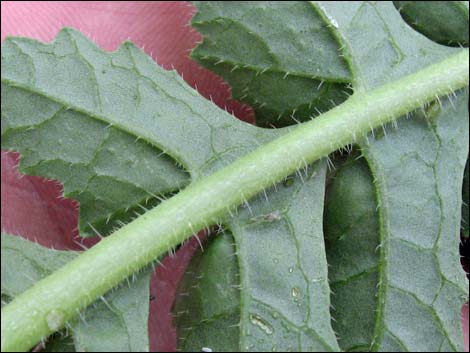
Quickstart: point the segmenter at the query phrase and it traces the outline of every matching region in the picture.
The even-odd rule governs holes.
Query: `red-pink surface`
[[[199,92],[220,106],[225,106],[239,118],[251,121],[252,115],[249,109],[230,100],[228,86],[213,74],[202,68],[188,58],[188,53],[202,37],[187,25],[194,12],[193,6],[184,2],[131,2],[69,1],[65,2],[39,1],[2,1],[1,6],[1,39],[8,35],[32,37],[44,41],[51,41],[59,30],[65,26],[76,28],[90,37],[102,48],[108,50],[115,50],[122,41],[129,39],[140,46],[162,66],[166,68],[174,67],[190,85],[198,88]],[[81,249],[75,242],[80,241],[75,230],[78,214],[76,203],[61,198],[61,186],[55,182],[47,181],[37,177],[19,176],[16,166],[18,155],[2,152],[1,165],[1,227],[3,231],[24,236],[46,246],[58,248]],[[176,287],[195,248],[194,242],[181,249],[175,259],[167,258],[164,262],[165,268],[160,267],[152,277],[151,293],[157,298],[151,302],[149,325],[151,351],[171,351],[175,349],[175,331],[171,324],[170,311]],[[466,334],[466,346],[468,351],[468,305],[463,310],[464,325]]]

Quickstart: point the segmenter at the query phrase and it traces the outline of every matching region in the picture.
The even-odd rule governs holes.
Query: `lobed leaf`
[[[164,151],[186,169],[194,180],[206,175],[283,133],[287,130],[265,130],[239,121],[200,97],[173,73],[158,68],[148,57],[128,42],[115,53],[104,53],[74,30],[66,29],[60,32],[54,43],[44,44],[23,38],[10,38],[3,44],[2,91],[7,103],[1,110],[5,128],[2,132],[2,147],[18,150],[23,154],[22,171],[57,178],[65,183],[66,196],[76,197],[81,203],[81,222],[94,230],[101,224],[108,230],[101,220],[105,217],[113,217],[124,208],[146,208],[135,194],[135,188],[147,183],[142,189],[151,195],[150,204],[159,199],[157,194],[177,189],[186,182],[183,174],[159,151]],[[295,349],[316,345],[330,349],[338,349],[330,325],[328,307],[319,303],[328,303],[325,256],[321,246],[322,257],[315,259],[317,277],[324,276],[322,285],[309,286],[297,272],[286,281],[284,291],[273,293],[270,300],[273,309],[281,312],[291,305],[292,288],[301,289],[299,305],[312,307],[308,320],[299,321],[299,309],[284,320],[295,331],[291,339],[284,343]],[[309,189],[304,191],[305,195],[322,190],[323,180],[317,177],[311,180]],[[28,120],[33,107],[28,104],[44,107],[40,122]],[[130,185],[130,189],[112,183],[111,179],[102,176],[119,174]],[[316,220],[321,220],[322,205],[311,208]],[[97,199],[112,198],[105,208],[99,209]],[[304,228],[302,217],[297,215],[291,224]],[[255,309],[247,306],[243,312],[243,321],[251,320],[247,312]],[[172,187],[165,188],[154,177],[159,175]],[[18,57],[26,61],[18,68],[13,60]],[[135,144],[145,146],[147,152],[135,151]],[[129,170],[129,160],[136,165],[136,174]],[[281,276],[273,262],[271,270],[276,277]],[[57,149],[55,139],[60,140],[66,147]],[[245,236],[237,233],[237,243]],[[317,173],[322,174],[325,167],[321,166]],[[303,271],[313,271],[303,264]],[[186,142],[195,140],[199,142],[193,145]],[[100,185],[92,184],[97,180],[102,180]],[[115,152],[115,159],[109,156]]]
[[[81,204],[80,227],[82,233],[93,234],[93,224],[108,232],[112,229],[105,224],[110,218],[126,217],[128,209],[141,210],[155,205],[164,194],[178,190],[189,183],[189,176],[174,163],[179,162],[195,179],[208,174],[278,135],[241,122],[203,98],[174,72],[161,69],[146,55],[131,43],[124,43],[116,52],[108,53],[101,50],[81,34],[71,29],[63,29],[52,44],[46,44],[26,38],[7,38],[2,45],[2,148],[19,151],[22,155],[19,171],[60,180],[64,185],[65,196],[77,199]],[[201,142],[196,144],[186,143],[195,140]]]
[[[378,296],[376,308],[368,315],[362,315],[359,328],[352,318],[358,319],[354,300],[346,298],[341,304],[342,316],[350,325],[343,330],[363,329],[363,337],[352,343],[348,347],[363,347],[372,344],[372,350],[458,350],[463,348],[459,317],[460,307],[467,297],[468,290],[464,274],[460,267],[458,255],[459,195],[455,190],[459,190],[468,149],[467,94],[461,92],[458,97],[436,103],[423,112],[412,113],[412,118],[398,120],[399,131],[391,126],[384,126],[381,132],[377,131],[359,144],[373,174],[379,211],[375,223],[369,218],[363,219],[369,227],[380,222],[380,227],[373,244],[380,242],[378,264]],[[311,2],[311,10],[321,18],[340,48],[351,71],[350,78],[355,92],[366,91],[411,73],[453,54],[458,50],[437,45],[411,29],[402,19],[391,2],[352,2],[346,7],[338,2]],[[206,11],[213,22],[204,23],[203,34],[209,33],[207,43],[201,45],[202,50],[212,49],[211,40],[218,16],[228,16],[230,5],[210,2],[198,6],[200,13]],[[231,48],[221,53],[222,45],[216,46],[219,57],[242,50],[239,40],[230,40]],[[354,243],[341,250],[353,258],[359,244]],[[370,304],[370,294],[360,292],[360,302]],[[363,260],[376,256],[369,248],[362,251]],[[333,277],[345,272],[345,267],[338,264],[339,268],[333,270]],[[373,288],[374,276],[361,285]],[[302,25],[290,27],[301,37]],[[241,20],[251,19],[251,26],[256,26],[256,21],[248,15]],[[214,69],[230,82],[232,77]],[[199,14],[196,18],[196,23],[207,16]],[[253,64],[247,61],[239,63],[240,67]],[[258,13],[265,11],[266,5],[262,4]],[[364,328],[371,329],[371,322],[375,327],[366,334]],[[320,56],[317,62],[323,63]]]
[[[150,59],[128,42],[115,53],[104,53],[75,31],[63,30],[52,45],[11,37],[2,46],[2,99],[2,147],[18,150],[23,154],[22,170],[63,180],[67,195],[80,199],[82,229],[96,225],[109,229],[103,219],[129,217],[128,208],[145,208],[144,199],[155,205],[162,194],[176,191],[188,183],[188,175],[173,163],[180,163],[193,179],[202,178],[286,130],[269,131],[243,124],[201,98],[173,73],[157,68]],[[373,332],[363,329],[364,340],[349,347],[363,347],[371,342],[373,350],[455,350],[460,348],[458,309],[468,290],[456,254],[461,178],[468,148],[468,129],[465,92],[453,101],[446,100],[414,114],[412,120],[400,120],[400,133],[384,126],[384,133],[359,143],[375,179],[375,190],[379,208],[379,252],[377,312],[361,313],[360,326],[369,329],[374,321]],[[195,22],[208,38],[194,53],[215,68],[237,87],[234,93],[245,91],[247,101],[254,103],[260,120],[299,114],[303,118],[312,115],[313,105],[331,98],[335,104],[348,96],[342,91],[350,80],[355,91],[367,91],[438,61],[460,50],[440,47],[408,28],[391,3],[353,2],[346,7],[332,2],[267,4],[248,3],[235,7],[230,3],[201,4]],[[291,350],[339,350],[329,320],[329,289],[321,233],[325,165],[318,165],[281,185],[243,207],[226,222],[234,236],[240,271],[240,326],[237,339],[225,344],[237,344],[240,350],[276,349]],[[185,348],[201,349],[200,344],[228,324],[209,315],[208,325],[204,315],[188,319],[203,335],[188,338]],[[219,253],[231,249],[215,247],[206,267],[213,267]],[[346,300],[341,309],[345,318],[354,317]],[[365,258],[374,259],[369,243],[361,252]],[[371,304],[369,292],[357,300]],[[206,302],[195,303],[205,310],[211,306]],[[370,224],[377,220],[368,214]],[[88,331],[77,329],[77,336]],[[374,277],[366,285],[372,288]],[[268,250],[269,256],[258,256]],[[340,49],[344,59],[336,54]]]

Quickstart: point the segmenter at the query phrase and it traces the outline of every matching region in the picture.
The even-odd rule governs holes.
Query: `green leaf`
[[[459,261],[457,228],[460,222],[456,216],[460,198],[454,190],[459,190],[468,147],[468,126],[465,93],[459,97],[431,106],[427,112],[413,114],[411,119],[398,120],[398,130],[389,125],[359,143],[374,176],[379,210],[380,231],[376,242],[380,241],[377,318],[373,332],[367,335],[372,338],[372,350],[417,350],[462,349],[462,339],[458,317],[461,304],[467,296],[467,285]],[[311,2],[311,11],[321,18],[339,47],[351,71],[350,78],[355,92],[363,92],[400,78],[462,50],[439,46],[408,27],[391,2],[352,2],[346,7],[338,2]],[[202,50],[213,49],[212,40],[215,23],[233,10],[229,4],[212,2],[199,5],[199,12],[207,11],[208,15],[198,14],[195,21],[200,29],[201,18],[214,19],[204,22],[203,34],[209,33],[206,44],[201,44]],[[240,39],[231,39],[230,48],[220,53],[225,47],[219,44],[216,51],[221,58],[232,53],[243,52]],[[286,10],[278,21],[288,23],[296,18]],[[258,22],[248,14],[241,19],[250,22],[246,27],[255,26]],[[294,37],[301,36],[302,25],[289,28],[295,33]],[[237,66],[252,65],[248,58]],[[256,18],[260,17],[266,6],[262,4]],[[330,74],[341,76],[341,70],[337,68]],[[214,69],[230,81],[230,76]],[[299,61],[312,57],[303,55]],[[408,313],[413,313],[415,318],[411,320]],[[274,43],[279,36],[270,38]],[[283,46],[280,39],[276,46]],[[321,56],[316,63],[323,63]],[[332,39],[323,39],[331,44]],[[346,312],[345,317],[352,315]]]
[[[179,298],[175,309],[179,330],[180,348],[186,351],[195,351],[205,347],[228,351],[293,351],[339,351],[330,323],[329,314],[330,299],[322,227],[323,204],[317,200],[323,200],[325,173],[325,163],[318,163],[313,167],[303,171],[257,197],[231,217],[228,223],[235,240],[236,252],[231,242],[230,235],[220,236],[210,243],[204,254],[197,255],[179,289]],[[227,330],[231,334],[221,334]],[[218,338],[226,335],[226,340]]]
[[[444,47],[432,42],[413,30],[404,22],[391,2],[381,2],[373,3],[357,1],[346,7],[336,3],[319,1],[312,3],[330,26],[342,46],[343,55],[350,65],[352,73],[352,82],[354,91],[368,90],[399,78],[416,71],[455,53],[462,49]]]
[[[9,97],[11,111],[21,110],[20,99],[10,99],[18,92],[40,97],[39,107],[46,106],[46,125],[56,120],[49,105],[58,109],[61,125],[41,131],[39,122],[15,127],[8,110],[2,111],[2,123],[7,122],[1,138],[26,155],[25,160],[32,160],[34,171],[42,162],[49,166],[40,173],[65,169],[62,162],[52,168],[48,163],[57,157],[52,146],[43,147],[44,136],[55,137],[58,143],[67,127],[69,110],[73,122],[84,120],[101,126],[90,130],[91,135],[109,128],[152,147],[149,156],[164,152],[184,167],[194,180],[209,174],[285,131],[268,131],[239,122],[201,98],[172,73],[156,68],[150,59],[130,44],[111,54],[102,52],[76,32],[64,30],[53,44],[47,45],[23,39],[8,39],[2,50],[2,93]],[[321,235],[322,207],[325,167],[318,164],[313,168],[317,175],[299,175],[294,183],[281,190],[268,190],[266,202],[262,195],[227,222],[234,235],[240,262],[241,308],[240,344],[242,349],[290,349],[338,350],[329,321],[329,291],[326,274],[326,262]],[[353,4],[341,13],[334,3],[307,4],[318,21],[329,28],[324,44],[335,48],[338,42],[354,75],[335,80],[341,73],[339,66],[322,77],[312,72],[308,78],[324,80],[324,84],[345,83],[350,77],[357,92],[371,90],[458,52],[425,42],[406,26],[391,4]],[[430,193],[450,187],[459,168],[458,162],[445,175],[441,158],[454,157],[459,161],[463,148],[452,145],[469,131],[461,128],[458,136],[453,136],[435,121],[431,111],[410,122],[410,144],[396,151],[388,145],[389,137],[381,136],[369,146],[361,143],[377,182],[377,197],[380,202],[381,232],[379,307],[374,335],[375,348],[387,348],[389,336],[383,338],[383,318],[400,329],[419,326],[405,315],[392,316],[385,306],[404,295],[385,296],[393,276],[405,272],[397,265],[395,272],[387,272],[397,257],[391,256],[392,226],[397,227],[399,236],[421,236],[417,221],[434,226],[436,218],[417,217],[409,222],[409,228],[402,234],[401,219],[385,207],[397,200],[383,186],[397,179],[396,173],[402,170],[415,181],[413,187],[422,192],[431,184],[435,186]],[[455,311],[441,309],[446,305],[454,305],[457,291],[443,281],[435,296],[437,312],[418,335],[418,350],[429,341],[432,348],[447,349],[453,339],[438,346],[430,340],[454,325],[455,317],[446,316]],[[437,254],[444,259],[443,277],[456,274],[455,256],[450,261],[452,241],[444,235],[455,223],[455,200],[451,197],[441,205]],[[412,157],[419,137],[428,138],[429,133],[440,146],[426,145],[434,159],[423,153],[424,167],[432,166],[434,176],[421,184],[416,182],[422,174],[421,164],[397,165],[393,161]],[[92,161],[79,159],[90,154],[88,148],[98,137],[84,137],[80,148],[64,149],[68,164],[89,165]],[[77,188],[77,195],[88,189],[89,174],[71,173],[85,189]],[[92,196],[108,195],[110,182],[91,190]],[[280,71],[308,61],[291,55],[292,62],[283,62]],[[140,266],[144,261],[137,253],[135,262],[126,261],[127,270]],[[260,256],[267,248],[270,255],[283,254],[279,266],[268,256]],[[116,194],[111,207],[124,207],[121,199],[129,194]],[[263,86],[277,82],[275,74],[257,82]],[[399,348],[416,343],[400,330],[400,337],[405,343]],[[412,289],[426,305],[435,307],[422,300],[422,282]],[[414,303],[408,312],[425,312],[421,304]],[[407,206],[414,205],[409,190],[402,201]],[[437,335],[428,328],[445,320]],[[126,207],[139,207],[139,201],[125,199]],[[404,274],[404,284],[409,284],[412,278],[413,270]],[[146,245],[155,249],[161,245],[150,246],[149,229],[146,229]],[[174,187],[159,192],[175,191],[182,186],[175,183]],[[99,145],[93,149],[93,155],[103,152]],[[399,303],[405,308],[411,301],[406,298]],[[302,22],[292,16],[294,24],[299,28]],[[103,217],[100,211],[93,211],[93,217]],[[392,132],[391,141],[402,143]],[[234,36],[229,25],[224,32]],[[446,153],[454,148],[461,154]],[[283,54],[296,53],[294,47]],[[303,89],[293,81],[298,93]],[[196,138],[200,144],[187,144]],[[438,246],[446,244],[444,253]],[[379,14],[392,15],[384,19]],[[233,43],[244,43],[234,38]],[[422,55],[426,60],[415,60]],[[307,103],[313,100],[308,94]],[[170,163],[172,171],[178,170]]]
[[[432,40],[442,44],[455,46],[462,45],[468,47],[469,41],[469,8],[468,1],[430,1],[426,2],[414,1],[393,1],[395,5],[406,22],[412,27]]]
[[[114,227],[107,225],[110,219],[118,218],[114,225],[122,223],[122,218],[129,219],[129,209],[140,212],[157,204],[162,195],[179,189],[188,183],[188,175],[174,164],[176,159],[188,171],[193,179],[210,173],[279,134],[262,130],[237,120],[200,96],[174,72],[161,69],[143,52],[127,41],[114,53],[103,52],[80,33],[70,29],[63,29],[51,45],[24,38],[7,38],[2,45],[2,148],[19,151],[22,155],[20,171],[29,174],[40,175],[63,182],[65,196],[77,199],[81,202],[80,225],[81,233],[94,235],[93,225],[108,234]],[[200,141],[189,145],[187,141]]]
[[[63,30],[54,44],[47,45],[23,38],[9,38],[2,45],[2,148],[18,150],[22,155],[19,171],[59,180],[64,184],[64,195],[79,200],[81,207],[79,226],[82,234],[96,235],[92,229],[93,225],[104,234],[108,233],[116,226],[116,222],[108,223],[114,217],[121,219],[128,209],[141,204],[146,208],[158,201],[157,196],[177,189],[186,184],[188,176],[159,150],[145,141],[112,126],[112,121],[105,121],[83,110],[97,108],[98,87],[93,87],[96,73],[87,61],[87,57],[81,55],[80,49],[89,51],[89,55],[96,54],[76,32]],[[118,64],[125,59],[130,60],[130,53],[122,49],[113,56],[114,63],[109,59],[109,67],[100,64],[100,82],[113,92],[112,99],[119,99],[122,109],[121,114],[126,115],[125,107],[131,108],[133,99],[138,97],[135,85],[127,89],[127,97],[122,81],[130,74]],[[107,106],[117,103],[111,100]]]
[[[52,271],[61,267],[78,255],[75,251],[59,251],[45,248],[37,244],[17,236],[10,235],[1,233],[1,238],[1,290],[2,296],[6,296],[12,298],[24,291]]]
[[[460,263],[458,253],[460,217],[456,216],[460,209],[460,187],[468,149],[468,127],[467,92],[461,92],[459,96],[431,105],[427,111],[414,113],[412,119],[402,119],[398,121],[399,128],[384,127],[384,133],[360,144],[374,176],[380,215],[380,259],[377,314],[372,350],[462,350],[463,344],[460,322],[460,308],[468,296],[468,284]],[[400,77],[442,58],[457,49],[441,47],[410,30],[403,22],[390,3],[365,3],[345,9],[331,2],[319,2],[318,7],[333,24],[338,36],[344,41],[353,74],[353,89],[366,90]],[[370,37],[366,47],[362,39],[365,35]],[[376,70],[380,63],[381,71]],[[379,14],[387,13],[386,17]]]
[[[2,119],[5,123],[2,133],[2,146],[20,151],[23,156],[22,171],[56,178],[64,182],[67,196],[79,199],[81,203],[81,222],[91,228],[110,229],[98,221],[104,217],[115,217],[115,210],[122,210],[122,206],[147,208],[140,200],[145,195],[137,193],[135,188],[147,183],[144,191],[153,195],[181,188],[182,173],[158,152],[162,150],[182,164],[194,179],[210,173],[249,151],[283,133],[286,130],[265,130],[242,123],[197,95],[174,74],[156,67],[150,59],[128,42],[115,53],[104,53],[75,31],[66,29],[60,32],[55,42],[47,45],[27,39],[11,38],[4,43],[3,57],[2,90],[6,103],[2,108]],[[298,264],[298,269],[283,286],[284,291],[272,294],[272,300],[265,302],[280,312],[295,306],[295,313],[284,313],[286,325],[296,332],[286,344],[294,348],[316,344],[329,349],[337,349],[329,320],[328,305],[324,306],[322,311],[310,304],[310,299],[328,304],[326,274],[326,260],[324,254],[316,260],[318,277],[322,274],[325,280],[322,286],[309,286],[297,272],[301,271],[308,272],[307,264]],[[18,57],[22,58],[34,68],[34,80],[30,75],[23,77],[24,67],[15,67],[13,60]],[[322,191],[323,181],[318,177],[311,180],[311,187],[303,193]],[[102,173],[108,176],[117,174],[132,187],[128,189],[108,178],[102,178]],[[255,308],[247,305],[243,312],[244,326],[251,322],[250,316]],[[313,309],[308,322],[299,316],[299,311],[311,305]],[[111,199],[107,209],[99,209],[97,199]],[[29,121],[33,107],[40,107],[37,121]],[[155,182],[156,173],[171,187],[160,188],[162,183]],[[305,233],[307,225],[298,220],[292,220],[293,227],[301,226]],[[290,303],[293,289],[301,291],[295,303]],[[316,220],[321,219],[322,209],[321,204],[314,209]],[[185,142],[194,140],[195,135],[200,142],[191,147]],[[322,242],[321,233],[317,225],[316,240]],[[281,271],[285,272],[285,261],[280,261]],[[135,164],[135,170],[129,170],[129,161]],[[140,143],[146,151],[134,149]],[[278,271],[273,263],[271,273]],[[241,241],[242,235],[237,233],[237,241]],[[293,241],[291,251],[296,252]],[[76,336],[83,333],[76,329]],[[282,335],[278,328],[276,335]],[[78,343],[80,348],[86,343]]]
[[[418,208],[424,220],[414,226],[422,229],[413,231],[414,239],[399,238],[404,230],[395,229],[390,234],[388,241],[379,246],[379,225],[377,215],[377,203],[369,170],[363,160],[350,160],[340,167],[329,188],[326,209],[327,256],[330,267],[329,278],[332,291],[336,294],[332,297],[334,323],[333,327],[338,335],[341,348],[345,350],[370,350],[375,326],[390,336],[389,330],[397,326],[397,320],[409,333],[407,339],[419,340],[424,329],[428,330],[428,335],[419,342],[419,347],[437,347],[443,351],[463,349],[460,319],[460,308],[467,298],[468,286],[461,273],[457,255],[458,241],[457,218],[459,201],[458,188],[459,182],[458,173],[463,164],[466,136],[466,116],[467,96],[461,94],[456,102],[444,101],[442,109],[435,105],[426,118],[423,113],[415,113],[415,122],[406,124],[403,139],[416,140],[416,144],[411,144],[407,152],[403,150],[403,143],[396,143],[394,156],[384,148],[381,153],[388,153],[388,158],[395,161],[401,157],[402,172],[394,175],[394,180],[386,183],[392,188],[387,191],[389,206],[393,213],[391,221],[399,217],[401,221],[395,223],[395,228],[413,225],[410,221]],[[376,314],[379,305],[376,295],[377,284],[395,298],[395,302],[385,302],[389,317],[382,318]],[[414,160],[413,166],[423,173],[431,168],[436,178],[428,181],[424,178],[415,179],[404,166]],[[407,302],[411,295],[416,305],[407,305],[401,314],[405,318],[409,315],[419,318],[428,325],[416,322],[409,324],[396,315],[395,311]],[[386,271],[390,284],[379,282],[378,271]],[[407,206],[400,203],[408,192],[416,197]],[[423,134],[422,125],[432,124],[435,134]],[[400,337],[395,337],[399,349],[407,349]],[[379,259],[379,248],[388,247],[387,254]],[[440,139],[438,147],[425,142],[434,138]],[[419,165],[416,161],[426,162],[431,161],[428,165]],[[437,198],[431,192],[437,186]],[[443,201],[442,209],[436,206]],[[449,229],[448,234],[444,233],[443,229]],[[424,246],[424,242],[434,242]],[[388,162],[385,168],[391,169]]]
[[[329,268],[328,275],[332,292],[335,294],[331,296],[332,307],[333,327],[339,338],[338,343],[343,351],[369,351],[372,342],[375,323],[375,311],[378,306],[376,292],[378,277],[379,255],[378,251],[379,241],[379,225],[377,205],[372,177],[364,159],[357,159],[357,155],[353,155],[344,162],[338,163],[330,185],[327,190],[325,210],[325,227],[326,251]]]
[[[204,41],[192,52],[192,57],[202,65],[224,77],[231,85],[233,97],[249,104],[255,109],[257,124],[283,126],[306,120],[322,111],[328,110],[346,99],[351,91],[346,87],[350,79],[350,73],[346,63],[338,54],[339,46],[321,18],[311,7],[308,2],[278,2],[196,2],[198,10],[192,21],[192,25],[204,35]]]
[[[149,283],[151,271],[145,270],[133,277],[132,282],[124,284],[110,292],[88,308],[79,314],[79,319],[69,323],[67,327],[72,333],[76,351],[129,351],[136,352],[149,350],[148,336]],[[1,287],[2,297],[13,298],[27,289],[35,283],[61,267],[78,255],[76,251],[59,251],[46,248],[18,236],[14,236],[1,233]],[[54,336],[51,342],[47,342],[47,351],[58,351],[70,346],[70,340]]]
[[[298,172],[295,178],[290,177],[276,187],[257,197],[230,219],[229,225],[236,241],[240,269],[241,299],[240,349],[246,351],[254,350],[265,351],[338,351],[339,347],[331,327],[329,310],[330,304],[325,248],[323,241],[323,205],[325,181],[326,162],[319,162],[312,167]]]
[[[425,328],[417,329],[416,323],[410,322],[405,326],[409,333],[400,339],[410,351],[420,347],[436,347],[445,351],[463,349],[460,315],[461,307],[468,297],[468,283],[461,267],[459,255],[461,190],[462,176],[468,149],[468,92],[462,92],[457,99],[442,101],[442,109],[436,104],[428,115],[416,113],[413,120],[405,121],[400,125],[402,138],[410,141],[406,147],[391,152],[390,143],[399,144],[398,136],[393,140],[382,139],[377,141],[367,153],[377,175],[388,174],[388,178],[382,178],[377,183],[377,190],[381,204],[386,203],[388,207],[381,207],[382,217],[387,217],[388,225],[382,225],[381,234],[383,240],[381,277],[382,285],[379,289],[385,302],[382,308],[384,316],[379,319],[392,330],[403,332],[404,327],[390,327],[396,316],[391,313],[393,307],[401,307],[403,311],[397,315],[413,313],[430,324]],[[377,325],[378,339],[386,340],[386,330]],[[389,277],[390,285],[384,286],[383,279]],[[404,253],[410,259],[404,262]],[[416,171],[422,177],[416,179]]]
[[[204,243],[204,251],[198,251],[193,257],[179,286],[173,311],[176,318],[175,322],[178,333],[178,349],[182,351],[201,351],[203,347],[209,348],[216,352],[221,351],[239,351],[240,294],[239,271],[237,257],[232,235],[225,231]]]

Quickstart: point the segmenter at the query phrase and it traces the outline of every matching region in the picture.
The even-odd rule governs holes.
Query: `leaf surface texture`
[[[467,92],[460,92],[456,96],[441,100],[419,112],[412,113],[410,117],[399,119],[396,126],[385,126],[358,143],[373,175],[374,198],[369,201],[371,207],[376,201],[379,212],[370,209],[360,222],[374,241],[358,253],[358,242],[345,243],[342,253],[346,258],[356,257],[370,264],[362,269],[369,277],[361,288],[368,288],[378,295],[375,307],[371,305],[370,294],[365,289],[356,295],[370,307],[369,315],[359,313],[354,300],[345,298],[337,315],[347,319],[344,324],[347,330],[368,328],[362,337],[347,343],[349,348],[368,348],[374,350],[461,350],[463,346],[459,317],[460,307],[468,295],[468,285],[460,265],[458,256],[460,195],[456,192],[462,179],[468,147]],[[347,8],[338,2],[310,2],[312,12],[322,19],[331,36],[322,40],[338,46],[350,72],[349,79],[354,91],[366,91],[402,77],[443,59],[458,50],[438,45],[412,30],[404,21],[391,2],[349,2]],[[220,18],[230,18],[244,24],[251,16],[241,16],[223,3],[198,3],[199,12],[195,17],[195,24],[207,38],[194,52],[199,60],[206,60],[201,52],[210,58],[209,51],[221,58],[229,57],[230,53],[248,49],[249,42],[243,41],[245,47],[237,46],[237,40],[231,41],[230,51],[214,39],[213,29]],[[285,10],[279,28],[291,29],[301,38],[302,25],[289,27],[294,16]],[[352,269],[340,262],[332,267],[330,278],[335,278],[333,284]],[[352,221],[344,236],[363,236]],[[329,78],[325,75],[324,82],[334,82],[343,72],[337,66]],[[259,5],[258,13],[262,13],[268,7],[274,8],[281,5],[264,3]],[[219,64],[212,69],[232,83],[233,77],[216,68]],[[253,64],[246,60],[236,65],[242,68]],[[322,56],[314,57],[318,64],[322,63]],[[317,46],[324,43],[317,36]],[[255,27],[257,22],[253,19],[249,24]],[[282,46],[281,34],[277,46]],[[234,85],[239,92],[244,88]],[[212,68],[209,58],[207,67]],[[316,76],[312,69],[310,76]],[[407,315],[413,313],[413,320]]]

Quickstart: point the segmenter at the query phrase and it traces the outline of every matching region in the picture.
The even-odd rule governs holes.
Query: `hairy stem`
[[[459,54],[411,75],[372,91],[354,94],[345,103],[307,123],[302,124],[287,134],[243,157],[208,177],[192,184],[177,195],[128,224],[48,277],[42,280],[16,298],[2,310],[1,349],[5,351],[28,350],[39,341],[62,327],[82,309],[114,287],[120,282],[206,226],[223,221],[226,214],[256,194],[297,170],[364,136],[372,129],[391,121],[417,108],[441,95],[446,95],[469,84],[468,64],[469,56],[468,50],[464,50]]]

